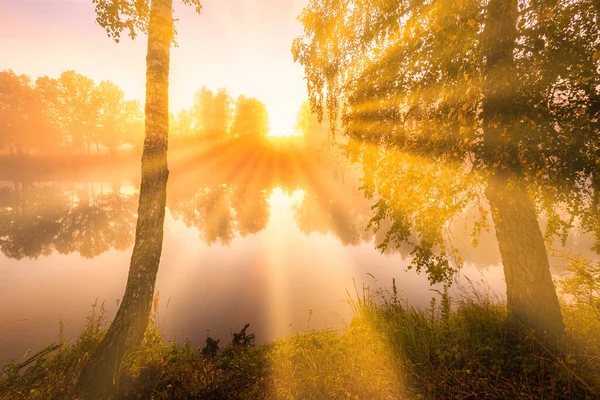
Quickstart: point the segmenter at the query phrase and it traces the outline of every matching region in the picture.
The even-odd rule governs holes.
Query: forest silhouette
[[[30,155],[77,155],[81,156],[102,155],[115,158],[120,148],[125,155],[135,150],[141,151],[144,138],[144,115],[138,100],[126,100],[124,91],[110,81],[103,81],[97,84],[93,80],[74,71],[63,72],[58,78],[40,77],[33,82],[30,77],[6,70],[0,72],[0,153],[17,156]],[[170,131],[174,139],[205,140],[212,141],[232,139],[261,141],[269,132],[269,124],[266,106],[258,99],[241,95],[235,101],[224,88],[214,92],[203,86],[195,93],[193,104],[188,108],[169,115]]]

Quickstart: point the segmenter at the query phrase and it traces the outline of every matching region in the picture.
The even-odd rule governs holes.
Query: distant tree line
[[[128,145],[140,149],[144,136],[144,118],[140,103],[136,100],[127,100],[123,90],[110,81],[103,81],[97,84],[91,79],[74,71],[63,72],[58,78],[41,77],[34,81],[30,77],[5,70],[0,72],[0,152],[15,155],[38,154],[70,154],[77,155],[108,154],[112,157],[116,156],[119,145]],[[203,86],[195,95],[191,108],[181,110],[178,114],[170,116],[170,130],[172,135],[210,139],[251,138],[256,139],[266,136],[269,130],[266,106],[257,99],[240,96],[235,102],[225,89],[219,89],[215,93]]]
[[[218,89],[215,93],[204,86],[195,93],[192,106],[188,109],[183,109],[175,115],[171,115],[171,130],[174,134],[184,136],[192,136],[206,139],[259,138],[266,136],[269,131],[268,113],[265,105],[257,99],[241,95],[235,100],[229,95],[225,89]]]
[[[122,144],[141,145],[143,138],[143,116],[139,102],[135,100],[126,100],[123,90],[113,83],[105,80],[98,84],[89,78],[73,71],[63,72],[58,78],[40,77],[34,83],[27,75],[18,75],[9,70],[0,72],[0,149],[16,155],[31,154],[72,154],[87,155],[101,152],[101,148],[106,148],[111,155],[115,154],[118,146]]]

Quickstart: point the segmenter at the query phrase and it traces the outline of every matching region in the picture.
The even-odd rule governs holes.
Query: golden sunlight
[[[270,124],[269,133],[266,135],[269,137],[282,137],[299,136],[303,134],[295,128],[296,122],[296,117],[293,113],[285,112],[277,108],[268,107],[269,111],[269,126]]]
[[[286,210],[300,203],[304,197],[305,191],[301,189],[297,189],[290,193],[286,193],[282,188],[278,187],[273,189],[268,201],[271,207],[271,213],[278,211]]]
[[[0,398],[164,398],[309,399],[600,398],[600,59],[599,0],[403,0],[0,0],[0,299]]]

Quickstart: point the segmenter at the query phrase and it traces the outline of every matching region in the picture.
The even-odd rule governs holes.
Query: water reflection
[[[417,232],[410,232],[405,242],[392,241],[388,234],[395,226],[392,218],[383,218],[376,229],[372,226],[373,202],[364,196],[358,177],[349,175],[342,178],[335,171],[339,166],[306,157],[292,173],[282,174],[266,164],[253,170],[252,179],[245,182],[230,169],[198,164],[185,174],[198,182],[215,182],[210,186],[188,184],[174,174],[169,186],[167,208],[174,220],[198,231],[198,239],[209,245],[230,245],[235,238],[244,238],[263,231],[272,217],[270,199],[277,190],[287,196],[299,190],[301,194],[292,205],[290,210],[295,225],[304,234],[330,235],[347,247],[367,244],[388,254],[400,254],[405,261],[411,258],[411,242],[418,241]],[[0,249],[7,258],[18,260],[56,254],[75,254],[88,259],[92,259],[110,250],[126,251],[133,245],[139,189],[127,181],[118,181],[119,175],[112,173],[102,182],[94,175],[95,182],[65,182],[56,175],[51,177],[52,181],[2,182],[0,189]],[[482,268],[502,264],[493,230],[493,221],[488,213],[482,222],[480,203],[473,202],[465,206],[448,227],[449,235],[465,263]],[[549,248],[562,249],[594,259],[595,235],[584,234],[585,229],[572,227],[564,237],[554,237],[549,243]],[[542,230],[551,230],[555,222],[541,214],[539,221]],[[473,232],[479,223],[486,227],[479,232],[474,245]],[[563,266],[562,260],[552,259],[552,266]],[[409,205],[398,208],[409,210]]]
[[[265,229],[270,218],[272,205],[268,202],[275,192],[288,196],[300,189],[299,201],[292,205],[293,220],[301,232],[307,235],[314,233],[333,236],[345,246],[354,246],[374,242],[375,247],[386,239],[380,230],[374,233],[368,227],[372,216],[371,203],[358,188],[358,179],[339,178],[330,167],[314,160],[304,159],[302,168],[284,176],[267,165],[253,170],[253,179],[245,184],[228,169],[214,169],[210,166],[200,165],[191,173],[198,182],[215,181],[219,182],[207,187],[186,184],[174,176],[170,184],[167,207],[174,220],[183,222],[186,227],[198,229],[200,240],[208,244],[230,245],[233,239],[255,234]],[[111,184],[108,175],[106,182],[65,183],[54,176],[55,181],[7,182],[0,188],[0,235],[3,239],[0,248],[6,257],[16,259],[29,258],[34,259],[54,253],[63,254],[76,253],[85,258],[94,258],[111,249],[122,251],[133,246],[139,189],[125,181]],[[396,247],[392,244],[385,249],[386,254],[401,252],[406,258],[409,254],[408,248]],[[215,179],[220,174],[230,179]]]
[[[239,236],[244,237],[258,232],[264,229],[269,218],[269,207],[267,201],[268,191],[255,186],[229,185],[220,185],[209,188],[199,188],[188,196],[178,198],[172,201],[169,208],[174,218],[183,221],[187,227],[194,227],[198,229],[201,238],[208,244],[220,243],[228,245],[234,237]]]
[[[120,184],[66,184],[58,182],[14,182],[0,188],[0,248],[7,257],[16,259],[35,258],[55,252],[62,254],[78,253],[85,258],[93,258],[111,249],[124,250],[133,245],[133,234],[136,221],[137,193],[123,192]]]

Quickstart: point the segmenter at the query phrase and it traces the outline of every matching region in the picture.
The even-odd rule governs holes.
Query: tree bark
[[[520,176],[519,151],[516,139],[511,131],[513,123],[518,120],[517,82],[513,56],[516,38],[517,2],[513,0],[490,0],[487,9],[487,16],[482,44],[486,58],[482,108],[483,130],[483,161],[490,174],[486,195],[490,204],[504,269],[507,288],[507,303],[510,317],[529,328],[558,335],[563,334],[564,326],[558,300],[550,272],[548,258],[542,233],[537,218],[535,207]]]
[[[141,344],[148,322],[162,249],[163,229],[166,201],[166,191],[168,175],[167,159],[168,139],[168,93],[170,49],[173,33],[172,0],[152,0],[150,21],[148,31],[147,70],[146,74],[145,139],[142,160],[142,173],[135,241],[125,293],[117,314],[106,335],[84,368],[79,378],[80,385],[87,398],[104,397],[107,391],[111,390],[115,368],[121,365],[125,355],[135,350]]]
[[[527,327],[539,333],[545,332],[555,336],[564,333],[564,326],[557,295],[550,272],[550,267],[543,237],[538,221],[534,205],[524,184],[515,179],[510,180],[504,175],[490,177],[486,191],[486,195],[491,207],[498,242],[503,264],[507,291],[507,304],[510,317]]]

